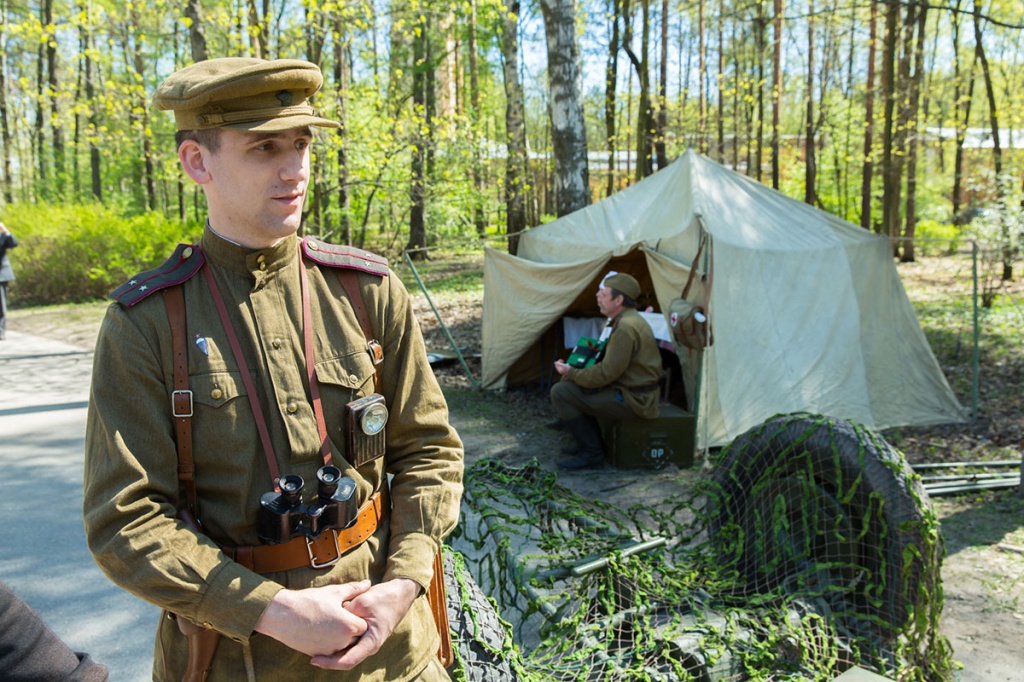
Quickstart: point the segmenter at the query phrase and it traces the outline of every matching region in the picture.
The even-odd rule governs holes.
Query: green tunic
[[[657,418],[659,394],[656,388],[661,370],[661,356],[651,328],[635,309],[627,308],[612,320],[612,331],[607,341],[604,354],[600,362],[585,368],[570,368],[566,378],[584,389],[612,388],[621,390],[624,401],[639,418]]]
[[[189,377],[194,402],[193,443],[202,535],[185,527],[174,516],[182,503],[170,402],[172,386],[172,341],[162,294],[148,296],[130,306],[112,303],[101,328],[96,349],[86,435],[84,513],[88,544],[99,566],[117,584],[145,600],[223,633],[210,680],[246,680],[246,651],[260,680],[406,680],[418,673],[437,652],[438,638],[425,596],[419,598],[380,651],[351,672],[325,671],[310,665],[308,657],[252,630],[277,591],[367,579],[378,582],[403,576],[427,587],[436,550],[458,520],[463,465],[461,441],[448,422],[447,405],[426,359],[423,340],[406,291],[397,277],[360,273],[359,282],[374,329],[385,350],[380,391],[387,400],[386,455],[355,469],[345,460],[344,404],[374,392],[374,369],[363,334],[334,269],[308,262],[317,375],[334,463],[357,482],[360,505],[392,475],[392,513],[375,535],[326,569],[302,568],[263,577],[230,560],[217,546],[259,545],[255,527],[259,498],[273,486],[243,381],[203,274],[185,280]],[[307,498],[316,494],[315,472],[323,463],[316,423],[308,392],[303,344],[298,241],[294,235],[269,248],[254,251],[229,243],[207,229],[201,248],[224,296],[266,418],[280,471],[303,476]],[[154,680],[179,680],[186,660],[185,640],[172,622],[162,619],[155,651]]]

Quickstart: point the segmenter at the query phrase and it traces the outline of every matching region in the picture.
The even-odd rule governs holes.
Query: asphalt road
[[[82,520],[82,486],[84,434],[92,353],[62,343],[9,331],[5,341],[0,341],[0,523],[0,579],[33,608],[73,650],[89,652],[95,660],[107,666],[113,682],[133,682],[151,679],[153,638],[160,611],[110,583],[95,564],[86,546]]]

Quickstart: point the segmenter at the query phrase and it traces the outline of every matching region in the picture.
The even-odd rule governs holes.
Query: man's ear
[[[208,183],[211,179],[211,175],[207,165],[207,157],[211,152],[194,140],[185,140],[179,147],[178,152],[179,160],[185,172],[192,180],[201,185]]]

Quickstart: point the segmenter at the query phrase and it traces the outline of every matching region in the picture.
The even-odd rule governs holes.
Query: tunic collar
[[[253,249],[239,245],[220,236],[207,224],[201,240],[201,247],[208,260],[218,266],[241,273],[251,273],[255,271],[262,271],[268,274],[281,269],[294,261],[297,257],[297,234],[289,235],[270,247],[259,249]]]

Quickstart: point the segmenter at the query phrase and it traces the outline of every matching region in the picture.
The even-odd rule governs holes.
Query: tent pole
[[[403,251],[403,255],[406,262],[410,268],[417,283],[423,292],[441,327],[452,348],[457,356],[460,363],[473,388],[478,389],[479,385],[473,376],[465,361],[464,357],[455,342],[430,296],[412,260],[407,251]]]
[[[707,419],[706,415],[701,419],[702,392],[704,388],[703,378],[708,348],[706,347],[698,351],[699,358],[695,383],[693,412],[701,438],[695,438],[695,449],[701,452],[705,461],[707,465],[707,455],[710,449],[707,444]],[[709,241],[707,250],[703,255],[703,261],[702,266],[706,274],[714,267],[713,260],[713,244],[710,233],[707,229],[702,215],[697,214],[700,231],[698,235],[698,240],[705,238]],[[709,298],[707,314],[709,319],[708,326],[710,330],[713,319],[712,310]],[[702,441],[703,447],[697,447]]]

